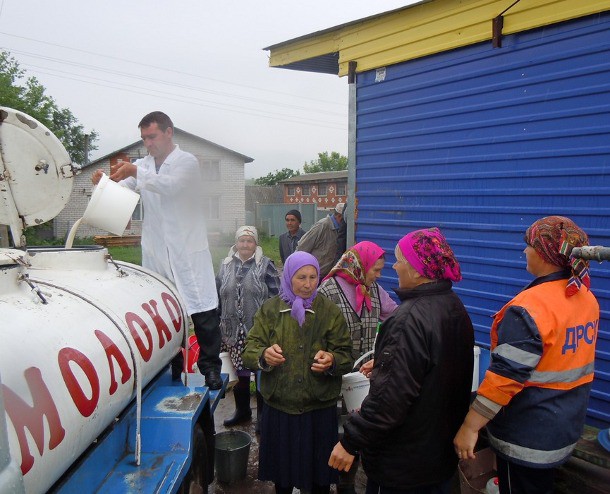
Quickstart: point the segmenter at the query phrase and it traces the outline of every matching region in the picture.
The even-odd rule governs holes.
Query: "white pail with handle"
[[[90,225],[117,235],[121,236],[126,228],[140,197],[137,193],[109,179],[107,175],[103,174],[98,184],[94,187],[91,199],[83,215],[82,221]]]
[[[344,375],[342,379],[342,395],[348,412],[352,412],[360,408],[363,400],[368,395],[370,384],[370,380],[363,374],[356,371]],[[354,368],[358,367],[361,361],[373,354],[373,351],[369,351],[356,360],[354,364]]]
[[[238,381],[238,376],[229,354],[228,352],[223,352],[219,354],[222,363],[221,368],[221,373],[228,374],[229,378],[228,377],[229,385],[234,384]]]

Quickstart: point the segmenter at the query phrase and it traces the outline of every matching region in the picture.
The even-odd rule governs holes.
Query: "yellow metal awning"
[[[354,21],[266,47],[270,54],[270,66],[305,71],[327,73],[342,76],[347,75],[349,62],[356,62],[356,71],[361,72],[485,41],[492,41],[492,20],[503,13],[502,35],[507,35],[610,10],[610,0],[428,0],[402,8]]]

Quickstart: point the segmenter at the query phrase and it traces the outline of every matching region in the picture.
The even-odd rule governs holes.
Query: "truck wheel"
[[[199,423],[194,425],[193,436],[193,457],[191,466],[185,477],[181,486],[178,492],[180,494],[208,494],[208,461],[207,446],[205,436],[203,429]]]

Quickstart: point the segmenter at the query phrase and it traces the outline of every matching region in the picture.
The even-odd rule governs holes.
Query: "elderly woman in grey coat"
[[[264,255],[262,249],[258,244],[258,232],[254,226],[242,226],[236,232],[235,243],[229,251],[228,255],[222,262],[216,280],[220,304],[220,324],[222,339],[221,351],[228,352],[238,375],[238,383],[234,386],[233,391],[236,408],[234,415],[224,421],[224,426],[232,426],[251,420],[252,412],[250,406],[250,387],[251,371],[244,366],[241,355],[245,345],[246,337],[252,326],[254,315],[265,300],[279,293],[279,276],[272,260]],[[257,416],[259,421],[262,399],[257,391]]]

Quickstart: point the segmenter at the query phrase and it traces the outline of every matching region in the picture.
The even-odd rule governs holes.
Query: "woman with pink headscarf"
[[[378,245],[369,241],[363,241],[356,244],[345,252],[321,283],[318,291],[332,300],[339,308],[345,317],[352,340],[352,355],[356,360],[373,349],[378,323],[391,315],[398,306],[385,290],[375,281],[380,278],[385,262],[385,251]],[[338,494],[355,494],[355,477],[357,470],[357,458],[349,473],[341,472],[337,490]],[[373,364],[371,360],[363,366],[362,371],[366,375],[370,373]]]
[[[366,494],[443,494],[451,492],[451,480],[458,466],[452,440],[468,410],[472,380],[474,335],[472,324],[464,306],[452,289],[452,283],[461,280],[460,266],[445,238],[437,227],[411,232],[401,239],[395,249],[396,262],[393,266],[398,276],[399,286],[396,292],[402,304],[382,325],[375,346],[375,362],[371,375],[370,390],[359,411],[352,414],[344,425],[344,437],[335,445],[328,464],[341,471],[351,469],[355,455],[360,454],[368,481]]]
[[[346,320],[352,338],[353,352],[353,357],[357,358],[372,350],[378,323],[391,315],[397,307],[396,303],[392,300],[387,292],[376,282],[381,276],[381,272],[385,263],[385,251],[378,245],[369,241],[363,241],[356,244],[345,252],[337,263],[323,280],[318,290],[322,294],[334,301],[341,310]]]

